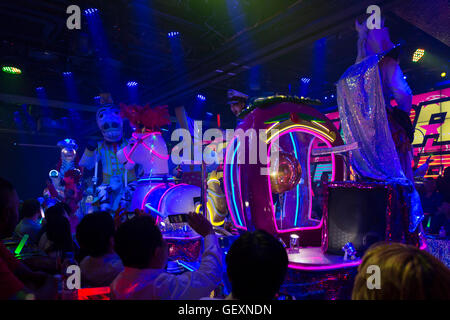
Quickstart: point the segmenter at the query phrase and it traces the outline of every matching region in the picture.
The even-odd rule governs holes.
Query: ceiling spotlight
[[[326,96],[323,98],[326,100],[329,98]]]
[[[128,83],[127,81],[127,86],[130,87],[135,87],[139,84],[137,82],[133,81],[129,81]]]
[[[442,78],[446,77],[446,72],[442,72],[441,75]]]
[[[84,9],[84,14],[87,15],[92,15],[98,12],[98,9],[96,8],[89,8],[85,10]]]
[[[36,90],[39,91],[43,91],[44,89],[44,87],[40,86],[41,87],[37,87]]]
[[[2,69],[3,72],[11,74],[20,74],[22,73],[21,69],[17,68],[18,67],[7,66],[3,66]]]
[[[179,35],[180,33],[176,31],[172,31],[174,32],[170,32],[166,35],[170,38],[173,38]]]
[[[197,96],[197,100],[198,99],[202,101],[205,101],[206,99],[206,97],[200,94],[198,94]]]
[[[310,82],[311,80],[311,79],[307,77],[303,77],[302,76],[301,81],[306,84]]]
[[[63,72],[63,76],[68,77],[72,75],[72,72]]]
[[[416,50],[413,55],[412,60],[413,62],[417,62],[424,56],[425,50],[420,48]]]

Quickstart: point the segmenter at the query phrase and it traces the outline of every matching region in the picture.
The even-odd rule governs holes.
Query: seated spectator
[[[361,264],[358,269],[358,273],[355,279],[352,296],[352,300],[414,300],[435,299],[450,300],[450,270],[440,261],[429,253],[421,250],[415,247],[399,243],[380,243],[372,246],[365,254]],[[367,271],[371,264],[380,267],[380,289],[374,288],[370,289],[367,284],[367,280],[373,273]]]
[[[114,251],[114,236],[115,228],[113,219],[109,213],[105,212],[100,212],[85,216],[78,225],[76,234],[77,240],[80,246],[80,250],[87,255],[83,259],[80,264],[82,280],[82,286],[97,287],[109,286],[115,278],[124,268],[119,256]]]
[[[188,217],[188,223],[197,233],[204,237],[204,250],[198,270],[177,275],[167,273],[164,269],[168,259],[168,245],[163,239],[160,231],[151,217],[147,216],[140,216],[127,221],[118,228],[115,237],[115,250],[121,258],[125,268],[112,283],[111,290],[113,299],[142,299],[187,300],[198,299],[205,296],[209,296],[210,292],[220,283],[222,271],[222,253],[211,224],[202,215],[191,213]]]
[[[29,199],[24,202],[22,206],[21,213],[22,219],[16,227],[15,230],[15,235],[21,239],[25,234],[29,234],[29,243],[33,244],[37,244],[41,235],[41,226],[40,222],[41,216],[41,207],[39,201],[34,199]]]
[[[450,166],[446,167],[442,175],[437,178],[437,187],[440,193],[442,194],[444,201],[449,202],[450,202]]]
[[[288,265],[288,257],[285,249],[279,241],[265,231],[257,230],[258,231],[244,233],[232,244],[226,257],[227,271],[231,286],[231,293],[226,299],[251,300],[270,300],[274,299],[285,279]]]
[[[0,300],[11,299],[52,299],[56,298],[57,290],[57,284],[53,277],[42,272],[33,272],[26,266],[14,257],[14,256],[0,241]],[[19,199],[17,194],[12,184],[4,179],[0,178],[0,238],[3,239],[11,236],[16,225],[18,217]]]
[[[426,215],[433,215],[436,213],[442,202],[442,197],[436,186],[436,179],[430,178],[425,181],[423,191],[421,195],[421,200],[423,211]]]
[[[44,228],[44,232],[41,237],[39,243],[39,248],[46,253],[51,257],[57,257],[64,253],[69,252],[74,252],[75,246],[72,239],[70,228],[70,223],[65,215],[61,215],[61,211],[58,207],[54,210],[49,210],[57,206],[56,205],[48,209],[46,215],[46,220]]]
[[[439,208],[438,208],[437,212],[433,217],[430,224],[430,233],[438,235],[439,233],[440,235],[442,228],[445,232],[445,236],[450,236],[450,203],[448,202],[443,202]]]

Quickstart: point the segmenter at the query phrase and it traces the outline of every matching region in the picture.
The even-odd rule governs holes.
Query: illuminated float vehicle
[[[133,127],[137,128],[126,146],[117,152],[118,160],[129,170],[140,164],[143,172],[140,179],[136,181],[135,185],[129,187],[133,189],[131,202],[129,210],[139,209],[153,216],[156,220],[169,246],[169,260],[181,264],[197,261],[200,255],[201,247],[201,237],[197,234],[185,223],[170,223],[168,215],[183,214],[193,212],[198,204],[193,202],[201,195],[200,187],[184,184],[175,184],[174,177],[169,175],[168,168],[169,155],[166,144],[159,128],[168,123],[168,116],[165,106],[152,108],[148,107],[121,105],[122,115],[128,118]],[[176,264],[171,263],[173,269],[177,269]],[[159,119],[159,123],[155,123],[155,119]],[[180,265],[179,270],[184,270]]]
[[[342,157],[332,152],[319,156],[317,150],[325,148],[343,149],[343,141],[339,133],[330,120],[312,106],[319,101],[288,96],[274,96],[257,99],[239,115],[243,120],[235,132],[233,139],[227,146],[224,169],[224,184],[229,213],[236,228],[242,231],[260,229],[267,231],[276,237],[287,247],[289,259],[289,283],[326,283],[331,273],[334,280],[348,277],[347,273],[341,271],[349,268],[354,271],[359,260],[346,260],[340,255],[330,255],[323,252],[321,246],[327,235],[325,224],[326,218],[322,216],[322,212],[313,212],[314,195],[313,186],[313,174],[317,174],[318,163],[329,168],[331,181],[344,179],[344,162]],[[272,153],[272,148],[278,148],[278,157],[276,152]],[[258,158],[255,162],[255,145]],[[320,290],[308,286],[309,290]]]

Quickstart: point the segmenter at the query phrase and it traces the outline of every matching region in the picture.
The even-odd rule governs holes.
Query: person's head
[[[113,240],[115,229],[113,219],[109,213],[105,212],[100,212],[91,214],[85,216],[78,225],[76,229],[76,237],[81,249],[88,255],[94,257],[99,257],[112,252],[113,246]]]
[[[122,180],[121,176],[111,176],[110,181],[110,186],[113,191],[120,190],[118,189],[122,188]]]
[[[448,220],[450,220],[450,203],[445,201],[443,202],[442,202],[438,209],[438,214],[440,214],[445,215]]]
[[[355,279],[352,296],[352,300],[397,300],[450,299],[450,270],[439,260],[427,252],[419,249],[415,247],[399,243],[380,243],[372,246],[365,254],[361,264],[358,269],[358,273]],[[368,278],[373,275],[373,271],[368,273],[368,266],[378,266],[380,277],[380,289],[372,288],[368,288]]]
[[[288,259],[286,251],[280,242],[265,231],[259,230],[252,232],[247,232],[242,235],[232,244],[226,257],[227,269],[227,273],[231,284],[233,297],[240,300],[257,299],[262,299],[269,300],[274,298],[284,280],[287,271]]]
[[[430,178],[426,180],[424,184],[425,192],[432,193],[436,191],[436,180],[432,178]]]
[[[449,166],[445,168],[443,174],[444,179],[448,181],[450,181],[450,166]]]
[[[50,207],[48,207],[45,211],[45,220],[47,221],[52,218],[56,216],[62,216],[68,218],[68,214],[66,210],[66,204],[62,203],[63,202],[59,202],[54,205]]]
[[[114,247],[116,252],[120,257],[124,266],[141,269],[152,268],[159,269],[164,268],[167,262],[168,254],[167,245],[163,239],[159,228],[155,225],[155,221],[150,216],[138,216],[120,225],[116,232],[114,240]]]
[[[18,221],[19,213],[19,198],[15,189],[13,185],[8,181],[0,177],[0,238],[5,238],[11,236]]]
[[[321,182],[323,183],[327,183],[329,180],[329,176],[327,172],[323,172],[321,176]]]
[[[78,184],[81,178],[81,174],[80,170],[76,169],[71,169],[67,171],[66,171],[64,175],[64,181],[66,185],[71,185]]]
[[[232,103],[230,103],[230,109],[235,116],[238,116],[242,111],[245,107],[245,102],[243,101],[235,101]]]
[[[46,217],[46,221],[45,230],[47,237],[53,244],[50,251],[61,251],[68,252],[73,251],[73,243],[71,233],[69,220],[65,216],[58,214],[54,215],[50,215],[49,217]]]
[[[35,199],[29,199],[25,201],[24,202],[21,209],[21,217],[23,218],[27,218],[31,219],[36,220],[40,215],[41,206],[39,201]]]

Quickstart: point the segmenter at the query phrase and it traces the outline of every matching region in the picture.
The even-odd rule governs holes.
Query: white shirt
[[[119,273],[124,270],[124,268],[119,256],[115,253],[111,253],[100,257],[95,257],[87,256],[81,261],[80,266],[83,284],[87,286],[98,287],[109,286]]]
[[[156,300],[158,299],[165,300],[195,300],[209,295],[211,291],[215,289],[222,279],[222,254],[216,235],[207,235],[204,239],[204,250],[198,270],[177,275],[169,274],[163,269],[139,269],[127,267],[116,278],[111,285],[112,299]]]

